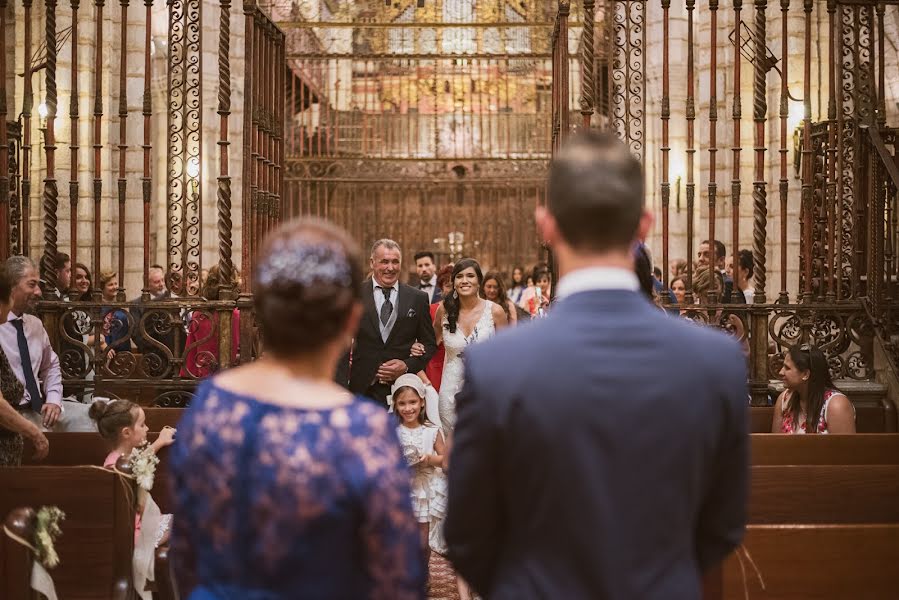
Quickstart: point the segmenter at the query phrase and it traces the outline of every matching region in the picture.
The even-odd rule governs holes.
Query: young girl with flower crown
[[[133,450],[146,444],[148,430],[145,412],[140,406],[130,401],[118,399],[110,401],[97,400],[92,403],[89,410],[89,416],[96,422],[99,433],[112,446],[112,450],[105,459],[103,467],[114,468],[118,459],[122,456],[130,456]],[[170,427],[163,427],[157,438],[149,447],[154,454],[173,443],[176,430]],[[164,515],[156,539],[156,546],[168,539],[172,515]],[[135,538],[137,540],[141,525],[141,517],[138,513],[135,524]]]
[[[429,533],[441,523],[446,514],[447,498],[447,482],[441,467],[445,450],[445,441],[441,430],[426,417],[426,392],[424,383],[417,375],[405,374],[398,378],[392,386],[392,394],[388,399],[391,412],[395,412],[399,422],[397,433],[401,443],[404,457],[411,468],[411,497],[414,515],[419,523],[426,560],[430,554]]]

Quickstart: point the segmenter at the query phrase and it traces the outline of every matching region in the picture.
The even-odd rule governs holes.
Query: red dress
[[[185,346],[186,350],[184,363],[180,373],[182,377],[191,377],[202,378],[214,374],[219,364],[218,319],[218,313],[213,313],[211,320],[207,314],[196,310],[192,315]],[[239,310],[235,308],[232,317],[232,325],[231,364],[235,365],[238,354],[240,335],[240,315]]]
[[[425,373],[435,390],[439,392],[445,357],[445,346],[441,343],[425,368]],[[430,305],[430,312],[432,323],[440,305],[440,301]]]

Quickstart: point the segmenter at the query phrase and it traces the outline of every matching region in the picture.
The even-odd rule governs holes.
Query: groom
[[[393,382],[406,372],[417,373],[424,369],[436,349],[435,333],[430,319],[429,299],[426,293],[399,282],[403,257],[399,246],[394,240],[382,239],[373,244],[370,261],[372,278],[364,282],[362,289],[364,311],[351,353],[338,366],[338,382],[348,387],[352,392],[372,398],[385,404]],[[425,347],[424,355],[410,357],[410,349],[417,340]]]
[[[538,208],[536,218],[542,238],[553,248],[561,274],[555,306],[545,319],[514,329],[467,350],[465,385],[455,401],[458,415],[449,465],[449,500],[444,532],[454,568],[479,592],[491,600],[545,598],[673,600],[701,598],[701,573],[720,562],[740,541],[744,531],[748,477],[747,393],[745,361],[737,343],[723,334],[668,316],[640,296],[631,249],[652,222],[645,209],[642,166],[613,135],[587,132],[572,139],[550,166],[547,208]]]

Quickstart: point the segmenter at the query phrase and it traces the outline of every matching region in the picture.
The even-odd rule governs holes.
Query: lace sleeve
[[[373,583],[372,598],[396,600],[423,598],[425,577],[424,564],[417,526],[411,511],[409,473],[403,459],[393,423],[382,409],[369,414],[370,436],[356,444],[366,468],[368,478],[365,499],[365,514],[362,533],[366,556],[366,567]]]

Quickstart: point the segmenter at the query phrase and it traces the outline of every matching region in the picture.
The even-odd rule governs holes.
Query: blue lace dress
[[[172,540],[173,562],[182,596],[190,600],[383,599],[399,600],[424,598],[425,571],[417,526],[410,507],[408,471],[403,461],[393,419],[379,406],[358,397],[348,406],[319,410],[280,407],[219,388],[213,379],[203,383],[180,425],[171,456],[175,504]]]

